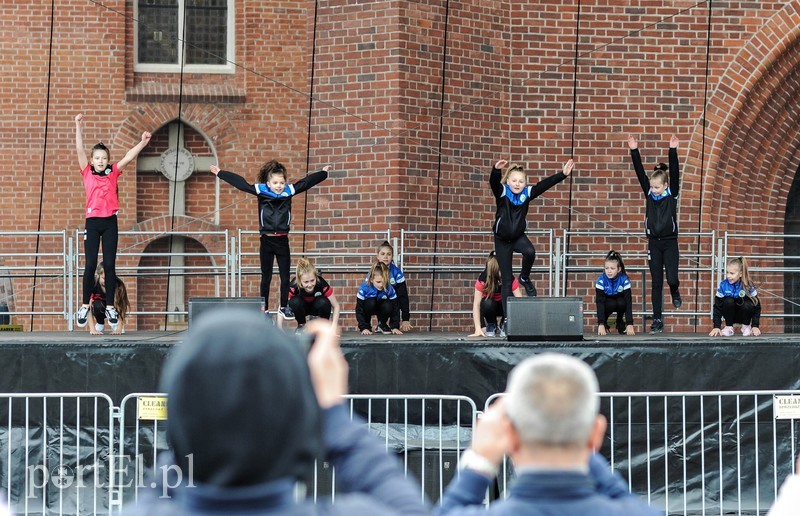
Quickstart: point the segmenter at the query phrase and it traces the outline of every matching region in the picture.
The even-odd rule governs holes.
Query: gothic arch
[[[783,232],[787,196],[800,162],[800,133],[798,126],[800,119],[800,0],[794,0],[776,13],[741,50],[720,79],[707,107],[706,150],[705,176],[703,183],[703,206],[699,205],[698,183],[687,185],[690,209],[695,213],[703,210],[702,230],[735,231]],[[696,127],[691,141],[687,171],[699,174],[703,133],[702,122]]]

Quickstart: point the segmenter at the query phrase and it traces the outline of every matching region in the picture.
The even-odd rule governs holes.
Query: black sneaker
[[[377,327],[376,328],[374,333],[391,334],[392,332],[391,328],[385,323],[379,323]]]
[[[681,307],[682,305],[682,299],[680,295],[680,293],[676,292],[672,294],[672,303],[673,305],[676,309]]]
[[[295,316],[293,312],[290,307],[286,306],[282,307],[280,307],[278,312],[281,317],[286,320],[295,320]]]
[[[663,323],[661,319],[654,319],[650,329],[650,334],[654,334],[661,333],[664,331],[664,327]]]
[[[617,325],[616,328],[618,332],[620,335],[624,335],[625,333],[625,327]]]
[[[79,327],[85,327],[88,322],[88,316],[90,308],[89,306],[81,306],[77,312],[76,317],[76,322]]]
[[[523,278],[521,275],[518,279],[519,283],[525,288],[526,293],[528,297],[537,297],[537,291],[530,278]]]

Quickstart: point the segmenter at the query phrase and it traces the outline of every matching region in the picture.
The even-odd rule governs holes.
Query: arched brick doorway
[[[700,216],[699,225],[704,231],[716,230],[719,237],[727,232],[742,234],[780,234],[788,230],[797,231],[798,226],[786,219],[795,212],[794,201],[798,187],[794,187],[800,162],[800,11],[800,2],[791,2],[778,13],[745,45],[726,71],[708,102],[704,146],[702,122],[693,133],[687,171],[698,175],[702,172],[702,180],[689,185],[682,198],[683,207],[694,217]],[[761,289],[765,312],[780,313],[785,310],[784,301],[794,295],[784,288],[791,287],[780,272],[761,272],[755,280],[767,288]],[[792,254],[781,239],[755,237],[739,238],[729,254],[749,256]],[[753,266],[773,266],[753,258]]]

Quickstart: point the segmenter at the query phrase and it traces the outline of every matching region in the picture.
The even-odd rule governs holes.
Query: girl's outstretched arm
[[[77,155],[80,167],[80,170],[82,170],[86,167],[88,163],[88,159],[85,151],[82,134],[82,127],[83,115],[79,113],[75,116],[76,128],[76,145]]]
[[[671,193],[673,197],[678,197],[680,186],[679,162],[677,153],[677,149],[679,142],[677,136],[673,135],[670,140],[669,149],[669,155],[668,159],[669,163],[669,184]]]
[[[650,184],[649,179],[644,170],[640,154],[638,148],[638,142],[635,137],[631,135],[628,139],[628,143],[632,160],[637,177],[638,180],[645,196],[647,196],[650,190]]]
[[[150,132],[146,131],[142,133],[141,140],[138,144],[129,150],[126,154],[117,164],[117,168],[121,170],[126,167],[129,163],[133,161],[149,142],[152,136]]]

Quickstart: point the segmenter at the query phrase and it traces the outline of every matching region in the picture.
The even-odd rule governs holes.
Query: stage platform
[[[343,333],[342,347],[350,367],[350,392],[356,394],[440,394],[468,396],[480,405],[492,394],[504,390],[507,375],[511,368],[527,356],[547,351],[567,353],[582,358],[596,370],[603,392],[624,392],[723,390],[779,390],[800,388],[800,334],[767,334],[757,337],[711,338],[704,334],[676,334],[588,337],[583,341],[560,341],[511,342],[498,338],[469,338],[462,334],[415,331],[404,335],[383,335],[363,336],[353,332]],[[83,332],[0,332],[0,362],[4,371],[0,378],[0,392],[98,392],[108,394],[116,404],[130,392],[157,392],[160,371],[169,352],[185,338],[187,332],[132,332],[118,336],[108,335],[92,336]]]

